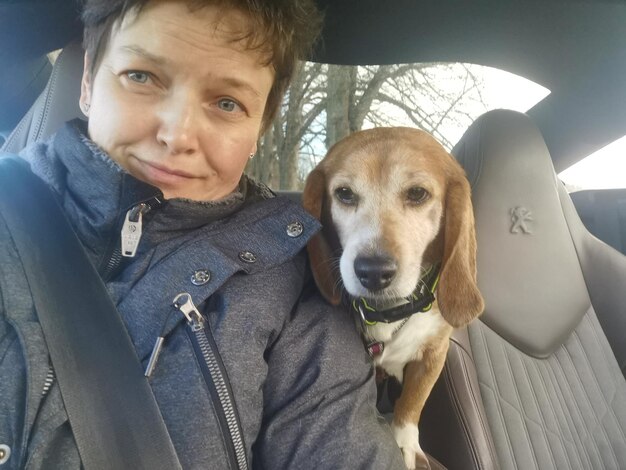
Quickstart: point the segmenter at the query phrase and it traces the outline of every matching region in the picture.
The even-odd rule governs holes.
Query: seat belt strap
[[[6,222],[21,259],[58,382],[63,400],[83,465],[88,470],[119,469],[182,469],[150,386],[144,374],[125,326],[107,291],[103,281],[90,261],[50,189],[18,158],[0,158],[0,214]]]

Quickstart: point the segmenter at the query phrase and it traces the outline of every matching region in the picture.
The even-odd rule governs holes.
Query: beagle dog
[[[337,143],[307,178],[303,196],[304,207],[322,222],[323,230],[308,243],[311,266],[315,280],[323,296],[331,303],[337,305],[343,302],[358,315],[366,346],[376,366],[402,383],[402,393],[395,403],[392,430],[408,468],[430,468],[427,459],[419,444],[418,422],[425,402],[444,365],[452,328],[464,326],[481,313],[485,305],[476,283],[476,244],[469,184],[461,167],[449,153],[429,134],[418,129],[395,127],[373,129],[355,133]]]

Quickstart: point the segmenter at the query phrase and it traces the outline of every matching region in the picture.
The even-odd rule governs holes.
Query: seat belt
[[[98,273],[90,261],[50,189],[18,158],[0,158],[0,214],[6,222],[22,262],[74,436],[84,468],[88,470],[182,469],[157,404],[124,324]]]

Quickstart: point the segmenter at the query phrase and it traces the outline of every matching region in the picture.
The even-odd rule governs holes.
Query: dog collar
[[[430,310],[435,299],[434,293],[436,289],[439,278],[439,265],[434,265],[421,277],[418,286],[412,294],[403,300],[407,301],[396,306],[382,310],[378,310],[374,307],[364,298],[353,299],[351,304],[353,309],[359,314],[363,322],[367,325],[374,325],[379,322],[390,323],[405,319],[416,313],[425,312]]]

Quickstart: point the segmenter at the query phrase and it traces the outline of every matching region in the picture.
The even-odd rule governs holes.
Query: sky
[[[626,136],[624,136],[577,163],[558,175],[564,183],[570,187],[574,187],[577,189],[599,189],[626,188]]]

